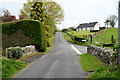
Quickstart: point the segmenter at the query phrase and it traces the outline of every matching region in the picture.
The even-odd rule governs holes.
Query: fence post
[[[114,36],[112,34],[111,39],[111,44],[115,44]]]
[[[92,35],[90,35],[90,43],[92,43]]]

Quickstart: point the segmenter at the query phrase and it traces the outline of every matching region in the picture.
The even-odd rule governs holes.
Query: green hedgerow
[[[2,33],[8,34],[8,35],[13,33],[17,31],[18,30],[22,30],[23,33],[31,37],[33,39],[26,44],[35,45],[38,51],[46,51],[47,45],[46,40],[45,42],[46,38],[45,31],[44,27],[45,25],[39,21],[37,20],[28,19],[24,19],[24,20],[19,21],[15,23],[11,22],[5,23],[2,24]]]

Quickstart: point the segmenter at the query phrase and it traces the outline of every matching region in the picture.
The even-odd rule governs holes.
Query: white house
[[[97,22],[91,22],[89,23],[85,23],[81,24],[77,27],[77,31],[82,30],[99,30],[100,24]]]

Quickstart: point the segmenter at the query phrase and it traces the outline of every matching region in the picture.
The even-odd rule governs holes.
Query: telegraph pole
[[[118,3],[118,63],[120,66],[120,0]]]

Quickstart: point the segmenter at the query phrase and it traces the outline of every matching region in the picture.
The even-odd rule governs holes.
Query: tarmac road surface
[[[83,70],[80,64],[79,57],[75,51],[74,51],[70,45],[72,44],[68,42],[64,39],[64,38],[62,34],[63,33],[57,32],[56,34],[55,41],[53,47],[53,48],[49,53],[42,57],[36,60],[32,63],[26,68],[21,71],[21,72],[14,76],[14,78],[85,78],[90,73],[83,71]],[[80,50],[84,50],[87,48],[83,47],[79,47],[82,49]],[[83,52],[85,51],[81,51]]]

